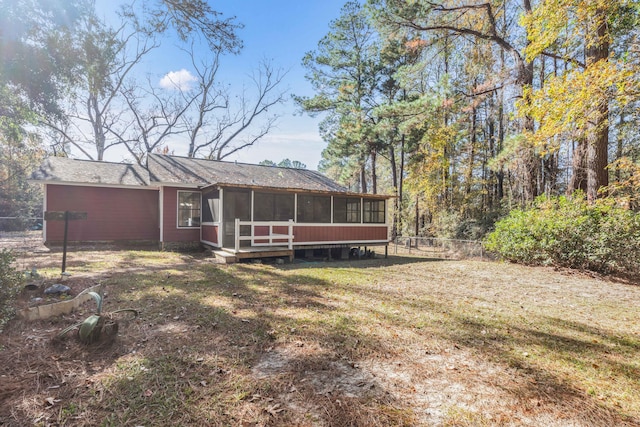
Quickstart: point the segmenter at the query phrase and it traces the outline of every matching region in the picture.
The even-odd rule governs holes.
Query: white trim
[[[196,184],[184,183],[162,182],[154,182],[154,185],[163,186],[168,187],[183,188],[201,189],[202,186],[207,184]]]
[[[306,242],[294,242],[293,244],[294,246],[317,245],[343,244],[355,245],[362,244],[386,244],[390,243],[390,240],[365,240],[367,241],[361,240],[357,241],[351,240],[346,240],[342,241],[328,241]]]
[[[222,218],[223,212],[223,203],[224,199],[223,194],[223,188],[219,187],[219,217],[218,215],[220,225],[218,228],[218,241],[221,248],[222,246],[222,230],[224,226],[223,217]]]
[[[254,198],[255,192],[252,188],[251,192],[250,207],[250,218],[251,222],[254,222]]]
[[[200,242],[217,248],[220,248],[223,247],[218,244],[205,240],[202,240],[201,238]]]
[[[47,184],[44,184],[43,207],[43,217],[42,215],[43,223],[43,242],[47,242],[47,222],[45,219],[45,213],[47,210],[47,195],[48,189]]]
[[[218,222],[205,222],[201,223],[201,226],[218,226],[222,223]]]
[[[176,193],[176,229],[182,230],[186,230],[201,229],[200,225],[196,226],[179,226],[179,193],[200,193],[200,201],[201,205],[200,210],[200,220],[202,217],[202,192],[198,190],[198,191],[181,190],[177,190]]]
[[[297,222],[295,226],[300,226],[323,227],[372,227],[370,226],[379,227],[388,227],[387,223],[307,223]]]
[[[127,189],[140,190],[148,190],[157,191],[161,186],[131,185],[112,184],[96,183],[84,183],[70,182],[60,181],[38,180],[28,180],[28,182],[33,183],[40,183],[46,185],[72,186],[85,187],[113,188]]]
[[[293,246],[293,241],[295,237],[293,233],[293,227],[294,223],[292,219],[285,221],[241,221],[238,217],[235,220],[235,243],[234,245],[236,252],[240,250],[240,241],[250,241],[252,247],[265,246],[280,246],[286,242],[274,242],[274,240],[287,240],[286,244],[290,250]],[[255,227],[269,227],[268,235],[255,236]],[[273,232],[273,227],[287,227],[287,234],[277,234]],[[240,235],[240,226],[250,226],[250,235]],[[267,239],[268,243],[256,243],[256,240],[262,241]]]
[[[164,239],[164,187],[160,187],[159,194],[159,205],[160,215],[159,219],[160,225],[160,233],[159,237],[160,243],[164,243],[163,237]]]
[[[334,197],[332,194],[330,204],[330,224],[333,224],[334,222]]]
[[[297,214],[298,206],[297,208],[298,202],[298,192],[294,193],[294,222],[298,223],[297,222]]]

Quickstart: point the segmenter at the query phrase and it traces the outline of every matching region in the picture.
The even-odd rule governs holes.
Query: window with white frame
[[[352,198],[334,197],[334,206],[333,210],[334,214],[334,223],[360,223],[361,211],[361,198]]]
[[[199,227],[201,218],[201,196],[200,192],[178,191],[178,227],[183,227],[187,228],[192,227]]]
[[[385,223],[385,200],[366,200],[365,198],[363,205],[363,223]]]

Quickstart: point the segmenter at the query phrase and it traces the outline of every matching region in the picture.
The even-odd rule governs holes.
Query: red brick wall
[[[328,224],[327,226],[304,226],[298,225],[294,226],[294,243],[315,242],[351,242],[379,240],[383,241],[388,239],[388,231],[386,226],[337,226]]]
[[[47,211],[70,211],[87,212],[87,219],[69,221],[68,236],[69,241],[112,241],[159,240],[159,223],[158,190],[152,190],[74,186],[47,184],[46,191]],[[64,221],[46,221],[46,241],[50,243],[63,241],[64,235]]]
[[[189,189],[170,187],[164,187],[163,190],[164,195],[163,200],[163,242],[200,242],[200,228],[177,228],[177,194],[178,190],[183,191],[193,191]]]

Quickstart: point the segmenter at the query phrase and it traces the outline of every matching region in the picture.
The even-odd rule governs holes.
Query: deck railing
[[[281,246],[286,242],[288,249],[292,250],[294,237],[293,232],[294,220],[284,221],[242,221],[236,217],[235,222],[235,251],[240,251],[240,241],[250,241],[252,246]],[[256,227],[268,227],[268,234],[256,235]],[[274,227],[287,227],[287,234],[278,233],[274,233]],[[241,226],[250,226],[250,235],[242,235],[241,230]]]

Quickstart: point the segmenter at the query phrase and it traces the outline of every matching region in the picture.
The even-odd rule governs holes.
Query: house
[[[314,171],[179,157],[149,153],[146,168],[131,164],[100,162],[54,157],[48,159],[33,174],[30,181],[44,184],[44,210],[48,212],[63,211],[86,212],[86,219],[73,222],[68,229],[68,240],[78,242],[156,242],[163,248],[204,245],[223,250],[238,258],[248,257],[292,255],[299,250],[333,249],[344,256],[345,250],[355,247],[388,245],[387,201],[390,196],[353,193],[319,173]],[[61,244],[64,234],[64,221],[45,221],[43,229],[45,244],[52,245]]]

